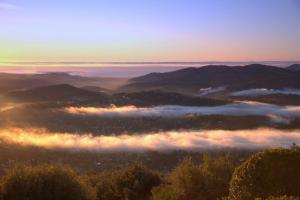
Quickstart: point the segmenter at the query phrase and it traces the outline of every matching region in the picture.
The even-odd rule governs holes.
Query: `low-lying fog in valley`
[[[0,161],[7,167],[11,163],[20,161],[36,163],[52,162],[57,163],[67,163],[80,168],[89,169],[96,167],[107,169],[120,166],[136,160],[143,160],[155,168],[164,169],[165,164],[170,169],[184,157],[188,155],[200,155],[206,152],[233,152],[240,158],[262,149],[280,147],[288,147],[300,144],[300,76],[299,72],[271,66],[259,65],[250,65],[233,67],[223,66],[206,66],[199,68],[189,68],[163,73],[154,73],[134,78],[113,78],[81,76],[70,73],[0,74],[0,152]],[[271,78],[267,79],[259,75],[268,71]],[[243,77],[236,81],[235,77]],[[119,156],[110,156],[115,154]]]
[[[273,147],[288,147],[293,144],[300,144],[300,130],[295,130],[287,131],[261,127],[262,128],[239,130],[185,130],[161,131],[151,132],[147,131],[118,134],[110,133],[110,135],[98,133],[96,136],[92,133],[86,132],[79,134],[75,132],[53,132],[43,128],[28,127],[23,129],[12,127],[0,129],[0,140],[8,143],[54,149],[82,150],[97,151],[144,151],[149,150],[158,151],[181,150],[190,150],[197,151],[205,149],[219,149],[226,148],[249,149],[257,149]],[[245,101],[243,102],[236,102],[219,106],[186,106],[170,105],[147,107],[139,107],[132,105],[125,106],[91,107],[84,106],[80,107],[73,106],[62,109],[66,114],[90,117],[101,120],[105,118],[111,119],[134,118],[151,118],[155,117],[164,118],[171,118],[171,120],[180,120],[181,117],[193,115],[197,116],[210,115],[239,116],[261,116],[268,117],[271,122],[288,124],[291,120],[300,116],[300,106],[283,106],[254,102]],[[8,112],[15,107],[11,105],[0,108],[2,112]]]
[[[98,0],[76,1],[0,0],[0,200],[300,200],[300,0],[186,0]]]
[[[187,115],[216,115],[239,116],[247,116],[251,115],[258,116],[264,116],[268,117],[273,121],[277,123],[287,123],[291,119],[296,117],[300,117],[300,106],[281,106],[275,105],[256,102],[236,102],[232,104],[223,105],[219,106],[186,106],[168,105],[151,107],[137,107],[132,105],[128,106],[118,107],[113,105],[110,107],[69,107],[65,108],[65,111],[72,114],[87,115],[94,115],[110,117],[166,117],[172,117],[174,118]]]
[[[56,149],[58,148],[70,150],[110,151],[139,151],[152,150],[157,151],[180,150],[200,150],[229,148],[246,149],[260,149],[273,147],[290,147],[291,145],[300,143],[300,130],[287,132],[282,130],[268,129],[245,130],[231,131],[220,130],[206,131],[177,131],[150,133],[144,133],[139,135],[99,136],[92,136],[92,134],[86,134],[80,135],[73,133],[56,133],[47,131],[43,129],[15,129],[11,128],[9,129],[0,130],[0,140],[10,143]]]
[[[275,89],[271,89],[262,88],[258,89],[253,89],[245,90],[234,92],[231,94],[234,96],[260,96],[274,94],[279,94],[292,95],[296,95],[300,96],[300,89],[294,88]]]

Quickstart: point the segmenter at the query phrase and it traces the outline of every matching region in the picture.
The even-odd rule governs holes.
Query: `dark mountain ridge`
[[[222,86],[226,87],[229,91],[257,88],[296,88],[300,87],[300,74],[287,69],[264,65],[256,64],[251,65],[230,67],[221,65],[219,66],[213,65],[196,68],[187,68],[171,72],[163,73],[153,73],[143,76],[131,79],[128,84],[122,87],[121,90],[128,92],[151,90],[156,90],[171,91],[190,94],[195,94],[202,88],[213,88]]]
[[[214,106],[223,105],[231,102],[231,101],[187,96],[182,94],[167,92],[158,91],[154,91],[131,93],[119,93],[112,95],[101,92],[95,92],[91,91],[65,84],[55,85],[39,87],[27,90],[22,90],[18,91],[10,92],[5,95],[8,99],[19,102],[54,102],[59,101],[62,103],[72,102],[79,105],[100,106],[110,105],[113,104],[119,106],[130,105],[134,105],[140,107],[148,106],[169,105],[203,106]]]

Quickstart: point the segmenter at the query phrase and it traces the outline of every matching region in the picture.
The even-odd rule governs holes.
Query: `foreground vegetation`
[[[254,154],[241,164],[228,155],[216,156],[204,156],[201,163],[197,163],[190,157],[186,158],[180,163],[169,173],[165,173],[154,171],[139,163],[134,163],[127,167],[116,170],[103,170],[99,172],[83,173],[77,173],[69,167],[49,165],[18,165],[8,171],[2,176],[1,181],[0,200],[61,200],[65,199],[72,200],[215,200],[219,199],[228,200],[300,200],[300,148],[295,146],[290,149],[276,149],[268,150]]]

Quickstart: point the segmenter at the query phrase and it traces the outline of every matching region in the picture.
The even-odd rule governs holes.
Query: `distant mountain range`
[[[101,92],[97,92],[91,91],[65,84],[60,85],[44,86],[31,89],[11,92],[7,93],[5,96],[11,100],[19,102],[47,102],[60,101],[61,103],[65,102],[82,103],[92,105],[108,105],[113,104],[119,106],[127,105],[144,106],[171,105],[201,106],[213,106],[222,105],[232,102],[227,100],[220,100],[196,97],[187,96],[175,93],[168,92],[154,91],[131,93],[118,93],[113,95],[109,95],[105,93]]]
[[[272,66],[256,64],[231,67],[219,65],[221,66],[214,65],[197,68],[187,68],[171,72],[163,73],[153,73],[143,76],[131,79],[127,85],[121,87],[119,91],[130,92],[154,90],[170,91],[188,94],[197,94],[202,89],[210,88],[210,89],[223,87],[228,91],[234,91],[255,88],[280,89],[281,88],[300,88],[300,72],[297,71],[299,65],[293,65],[287,68],[280,68]]]
[[[160,73],[152,73],[131,79],[121,78],[86,77],[64,73],[30,74],[12,74],[0,73],[0,94],[15,92],[22,90],[29,90],[38,87],[67,84],[79,88],[88,92],[95,93],[103,92],[111,94],[116,93],[127,93],[147,91],[159,91],[180,93],[190,95],[205,95],[214,93],[221,94],[226,94],[235,91],[260,88],[272,89],[293,88],[300,88],[300,64],[295,64],[285,68],[281,68],[272,66],[256,64],[230,67],[222,65],[212,65],[196,68],[187,68],[170,72]]]

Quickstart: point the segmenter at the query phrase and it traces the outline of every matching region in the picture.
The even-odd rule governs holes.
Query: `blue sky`
[[[295,0],[96,0],[75,1],[57,0],[48,1],[28,0],[0,0],[0,45],[0,61],[209,61],[223,61],[300,60],[300,0]]]

